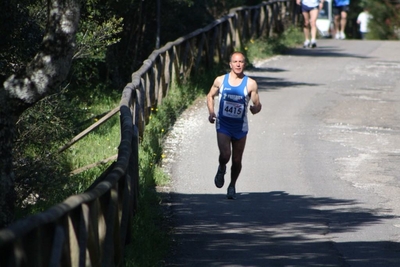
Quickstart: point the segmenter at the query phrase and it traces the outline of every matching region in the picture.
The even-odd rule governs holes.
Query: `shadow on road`
[[[251,77],[257,81],[259,91],[264,91],[277,90],[289,87],[294,88],[292,87],[311,86],[321,86],[321,84],[313,83],[308,83],[291,81],[283,78],[275,78],[262,76],[256,76],[258,75],[253,73],[252,72]]]
[[[400,266],[400,260],[398,256],[382,253],[387,250],[400,252],[400,244],[393,242],[349,242],[335,243],[325,236],[333,236],[342,232],[355,232],[362,227],[368,227],[394,217],[386,214],[390,211],[365,209],[353,200],[322,198],[299,195],[292,195],[280,191],[265,193],[243,193],[239,195],[237,200],[227,200],[224,195],[202,194],[187,195],[183,194],[173,194],[168,196],[173,215],[175,247],[167,266],[348,266],[357,261],[357,266]],[[351,258],[343,259],[337,251],[337,245],[354,252]]]
[[[287,70],[279,68],[263,67],[250,67],[246,69],[254,73],[263,73],[267,72],[272,73],[278,73],[287,71]]]
[[[363,58],[370,58],[365,56],[360,55],[347,53],[343,52],[346,49],[341,49],[337,47],[333,46],[323,46],[315,49],[293,48],[289,49],[283,53],[284,55],[299,56],[303,56],[324,57],[336,57],[334,58],[340,57]]]

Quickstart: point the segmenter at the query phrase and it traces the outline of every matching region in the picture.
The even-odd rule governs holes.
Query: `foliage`
[[[102,80],[111,79],[114,87],[121,88],[129,80],[130,74],[138,68],[146,57],[154,50],[156,42],[157,22],[157,1],[122,0],[117,2],[106,0],[92,0],[83,2],[81,13],[80,30],[77,36],[77,50],[74,58],[92,59],[92,62],[85,62],[89,68],[95,59],[103,64],[96,64],[104,74]],[[4,81],[8,76],[24,69],[27,63],[35,54],[41,42],[47,21],[46,1],[40,0],[28,1],[5,0],[0,2],[0,9],[3,15],[0,19],[0,31],[2,35],[0,42],[0,80]],[[161,5],[160,42],[164,44],[204,26],[222,15],[227,14],[229,9],[236,6],[257,4],[262,1],[250,0],[221,1],[209,0],[164,0],[158,1]],[[84,77],[80,76],[74,78],[78,83],[85,82]]]
[[[371,19],[368,27],[370,31],[367,35],[367,39],[386,40],[396,40],[400,39],[400,2],[397,0],[361,0],[357,1],[350,1],[350,10],[348,16],[346,30],[346,38],[353,38],[355,39],[360,38],[359,27],[356,21],[358,16],[363,10],[364,8],[368,9],[373,18]]]
[[[110,136],[108,130],[119,126],[117,117],[98,129],[96,134],[91,134],[87,138],[95,138],[89,143],[94,145],[83,147],[89,142],[84,142],[71,148],[67,153],[61,154],[57,152],[58,148],[86,127],[94,123],[103,113],[117,106],[120,95],[117,91],[107,90],[107,78],[104,74],[105,66],[105,53],[108,46],[118,42],[116,36],[122,29],[122,18],[118,19],[110,13],[99,12],[102,8],[94,8],[97,1],[88,1],[82,10],[81,31],[78,35],[78,48],[75,55],[75,60],[68,79],[64,84],[65,88],[58,94],[45,98],[29,109],[21,116],[17,124],[18,135],[14,149],[14,163],[16,176],[17,204],[19,208],[19,216],[29,213],[41,211],[73,194],[81,191],[100,173],[95,171],[88,171],[84,179],[81,174],[71,178],[69,173],[74,169],[110,156],[116,153],[116,134]],[[30,3],[25,9],[18,6],[17,10],[31,16],[37,29],[36,38],[41,37],[40,33],[44,30],[46,13],[45,5],[40,5],[40,1]],[[96,110],[96,105],[104,105],[109,101],[109,96],[114,100],[101,110]],[[96,155],[88,159],[82,159],[82,154]],[[6,40],[12,41],[19,36],[10,36]],[[101,151],[95,150],[102,143],[101,149],[111,151]],[[20,28],[26,30],[31,29],[24,24]],[[101,135],[101,129],[108,129]],[[27,56],[25,51],[21,58]],[[106,142],[111,142],[107,147]],[[18,61],[18,57],[13,64]]]
[[[17,192],[18,217],[22,217],[28,214],[42,211],[72,195],[82,192],[96,178],[100,175],[105,166],[101,166],[81,174],[71,177],[70,172],[75,169],[104,159],[116,154],[120,138],[118,116],[115,116],[106,123],[98,128],[92,133],[85,137],[85,142],[79,142],[62,154],[58,153],[58,149],[80,132],[95,122],[107,112],[118,105],[119,93],[115,91],[110,92],[101,86],[90,90],[83,88],[72,93],[66,89],[60,93],[44,99],[26,111],[17,123],[18,137],[15,143],[14,154],[15,179]]]
[[[42,28],[37,19],[29,13],[28,6],[29,8],[28,1],[4,0],[0,2],[1,17],[0,15],[0,30],[1,34],[0,43],[0,83],[2,84],[6,78],[13,74],[17,73],[23,70],[26,63],[32,59],[38,48],[42,39]]]
[[[373,17],[369,24],[370,31],[367,35],[367,39],[393,40],[400,40],[400,3],[395,4],[388,0],[367,0],[365,6],[370,12]]]
[[[120,42],[111,46],[107,50],[107,55],[106,59],[107,71],[112,82],[115,87],[122,87],[129,81],[131,73],[137,70],[150,53],[155,49],[158,43],[162,46],[168,42],[190,33],[209,24],[215,19],[227,14],[230,8],[242,5],[253,5],[263,2],[259,0],[225,0],[221,1],[209,0],[169,0],[147,1],[119,1],[118,4],[109,5],[107,0],[103,0],[109,11],[112,12],[118,17],[122,17],[124,22],[124,30],[118,35]],[[160,5],[160,15],[157,14],[158,2]],[[157,32],[161,33],[157,37]],[[130,2],[129,6],[126,2]]]
[[[291,26],[281,34],[276,36],[254,40],[250,40],[244,48],[244,51],[249,61],[252,62],[270,57],[273,55],[282,53],[288,48],[293,47],[297,45],[302,43],[303,35],[299,29],[293,26]]]
[[[229,10],[232,8],[245,5],[248,4],[245,2],[251,2],[251,1],[235,0],[228,0],[223,1],[217,0],[208,0],[206,6],[208,11],[214,18],[218,18],[228,14]],[[257,2],[255,1],[253,1],[253,2]]]
[[[279,42],[285,47],[283,51],[284,53],[285,49],[294,47],[298,45],[298,44],[302,44],[303,38],[304,38],[303,34],[298,27],[297,27],[290,25],[285,30],[279,37]]]
[[[55,96],[39,101],[34,107],[27,110],[21,117],[17,124],[18,136],[14,148],[14,157],[15,179],[17,195],[17,206],[26,209],[29,205],[36,204],[41,200],[50,202],[51,194],[59,195],[64,185],[68,183],[67,175],[68,171],[68,166],[67,159],[62,156],[54,154],[56,146],[59,146],[61,140],[65,139],[69,132],[71,125],[68,119],[71,115],[65,105],[61,102],[51,101]]]
[[[45,97],[58,91],[62,82],[66,77],[70,67],[72,59],[73,50],[75,46],[75,35],[78,27],[79,15],[79,1],[73,0],[55,0],[48,1],[49,9],[48,24],[45,31],[46,36],[41,43],[40,47],[33,58],[29,58],[29,63],[25,69],[22,63],[17,73],[13,73],[2,85],[0,92],[0,118],[0,167],[1,171],[0,186],[0,226],[2,227],[11,223],[15,217],[15,208],[16,198],[15,177],[13,165],[13,161],[14,157],[13,153],[16,134],[15,128],[16,122],[24,111]],[[19,58],[15,58],[14,62],[6,62],[11,65],[20,64]],[[15,39],[15,36],[10,35],[7,41]],[[58,8],[52,9],[49,8],[55,6]],[[16,11],[19,7],[17,3]],[[53,11],[50,16],[50,10]]]
[[[77,44],[78,42],[77,50],[73,58],[89,58],[93,59],[104,60],[106,51],[108,46],[112,45],[119,42],[121,39],[115,36],[122,31],[122,23],[123,19],[114,16],[109,19],[105,21],[100,24],[94,20],[82,20],[80,27],[80,31],[77,35]]]

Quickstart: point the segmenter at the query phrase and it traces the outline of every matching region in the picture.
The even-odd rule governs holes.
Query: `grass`
[[[244,48],[247,57],[250,62],[254,62],[261,59],[265,59],[277,54],[281,54],[285,52],[289,48],[294,47],[302,43],[304,37],[302,32],[298,28],[291,26],[283,32],[283,34],[279,36],[275,36],[268,38],[262,38],[255,40],[250,40]]]
[[[71,177],[70,172],[76,169],[99,161],[116,154],[120,140],[119,117],[115,116],[61,154],[58,152],[59,148],[70,140],[77,134],[96,121],[106,113],[119,105],[120,92],[105,93],[104,87],[90,90],[75,91],[73,97],[69,97],[67,91],[46,98],[29,109],[22,115],[17,127],[19,134],[14,151],[15,158],[18,159],[15,163],[17,200],[16,218],[20,219],[28,215],[41,212],[62,201],[71,195],[83,192],[105,169],[108,163]]]

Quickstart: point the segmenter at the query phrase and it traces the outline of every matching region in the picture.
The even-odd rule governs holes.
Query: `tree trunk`
[[[40,49],[34,58],[28,65],[23,73],[13,75],[6,80],[0,90],[0,228],[9,225],[14,219],[14,206],[15,200],[14,177],[12,163],[12,157],[13,143],[15,136],[15,124],[19,117],[26,109],[46,96],[58,91],[61,83],[66,77],[70,68],[75,46],[75,38],[78,27],[80,11],[80,0],[48,0],[48,20],[46,32],[41,45]]]

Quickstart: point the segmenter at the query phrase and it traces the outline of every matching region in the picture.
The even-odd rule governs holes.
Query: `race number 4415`
[[[241,118],[243,113],[244,107],[244,105],[240,103],[237,103],[228,101],[224,101],[223,112],[223,116],[224,116],[232,118]]]

